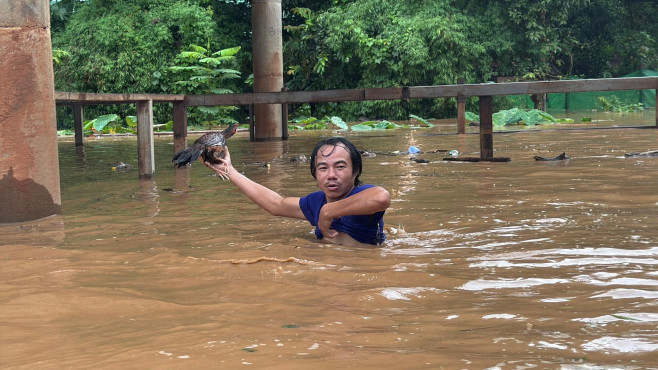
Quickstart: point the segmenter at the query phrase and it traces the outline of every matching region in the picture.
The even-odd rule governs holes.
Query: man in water
[[[206,162],[205,165],[222,177],[227,178],[243,192],[248,198],[274,216],[280,216],[308,220],[314,227],[317,238],[325,241],[348,246],[372,246],[382,244],[385,240],[383,229],[383,216],[390,203],[390,194],[386,189],[373,185],[360,185],[359,177],[362,171],[362,162],[360,153],[350,141],[344,138],[336,137],[320,141],[313,150],[310,163],[311,174],[315,179],[320,190],[303,197],[284,197],[272,190],[251,180],[233,168],[228,149],[225,157],[220,163],[213,165]]]

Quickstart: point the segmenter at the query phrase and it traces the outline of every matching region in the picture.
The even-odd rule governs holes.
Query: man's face
[[[329,203],[343,198],[353,189],[355,179],[357,174],[353,172],[352,162],[348,150],[340,144],[335,146],[331,145],[322,146],[318,151],[315,164],[316,170],[316,180],[319,187],[324,193]]]

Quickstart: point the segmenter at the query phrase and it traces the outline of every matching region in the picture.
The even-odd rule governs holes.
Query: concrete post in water
[[[288,105],[287,103],[283,103],[282,105],[281,103],[281,124],[282,134],[281,136],[282,140],[288,140],[289,137],[288,124],[289,117],[288,112]],[[284,86],[281,91],[283,92],[288,90],[288,89]]]
[[[282,7],[281,0],[252,0],[252,25],[254,88],[254,92],[280,92],[283,86],[282,28]],[[254,141],[277,139],[283,139],[281,104],[256,104],[254,111],[255,118]]]
[[[479,105],[480,111],[479,115],[480,119],[480,136],[481,158],[492,158],[494,153],[493,146],[493,121],[492,116],[493,112],[492,101],[492,96],[481,96],[479,99]]]
[[[249,128],[250,140],[251,142],[255,141],[255,130],[254,111],[254,105],[250,103],[249,108]]]
[[[187,147],[187,108],[183,101],[178,101],[173,103],[173,121],[174,151],[174,155]]]
[[[75,141],[75,145],[80,146],[84,145],[83,140],[84,132],[83,134],[84,126],[84,108],[81,104],[77,104],[73,106],[74,114],[74,119]]]
[[[462,95],[457,95],[458,125],[458,134],[465,134],[465,106],[466,98]],[[457,83],[461,85],[465,83],[465,78],[459,78]]]
[[[0,170],[0,222],[6,223],[27,221],[61,213],[61,200],[56,125],[54,86],[50,24],[49,2],[45,0],[0,0],[0,85],[2,89],[0,96]]]
[[[138,101],[136,105],[137,111],[137,130],[138,152],[138,158],[139,178],[152,178],[155,171],[154,152],[153,121],[153,103],[151,99],[147,101]]]

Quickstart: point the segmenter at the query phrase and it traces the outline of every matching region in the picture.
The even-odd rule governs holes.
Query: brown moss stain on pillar
[[[38,1],[18,2],[11,7],[14,13],[0,16],[0,53],[2,60],[2,67],[0,71],[0,84],[2,90],[0,100],[0,222],[17,222],[31,220],[61,213],[61,200],[59,180],[59,168],[55,116],[54,86],[52,66],[52,55],[48,23],[43,25],[45,17],[39,11],[42,2]],[[12,22],[30,27],[7,27],[7,23]],[[34,23],[41,23],[41,26],[32,27]]]

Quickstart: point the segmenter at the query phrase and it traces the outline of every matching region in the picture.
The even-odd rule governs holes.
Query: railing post
[[[281,119],[282,129],[282,140],[288,140],[289,136],[288,127],[288,104],[289,103],[285,102],[281,104],[281,111],[282,115]],[[288,91],[286,87],[285,86],[280,90],[283,92]]]
[[[139,178],[152,178],[155,171],[154,154],[153,125],[153,103],[151,99],[147,101],[137,101],[137,132],[138,158]]]
[[[250,142],[254,142],[255,140],[255,124],[254,113],[255,109],[253,104],[249,104],[249,124]]]
[[[179,152],[187,147],[187,108],[183,101],[177,101],[173,103],[173,132],[174,154]]]
[[[480,111],[479,115],[480,119],[480,136],[481,158],[493,158],[493,139],[492,100],[492,96],[480,96],[479,101]]]
[[[458,134],[465,134],[465,104],[466,98],[462,95],[457,95],[458,121]],[[459,78],[457,83],[461,85],[465,83],[465,78]]]
[[[75,104],[77,105],[73,105],[74,120],[75,142],[75,146],[82,146],[83,144],[84,129],[83,125],[84,121],[83,117],[84,115],[84,106],[80,104]]]

